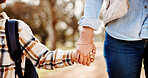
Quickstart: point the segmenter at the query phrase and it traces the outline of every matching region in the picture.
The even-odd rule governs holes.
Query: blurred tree
[[[57,17],[56,9],[55,8],[56,0],[49,0],[49,2],[48,2],[50,5],[51,14],[52,18],[51,26],[52,30],[51,32],[49,31],[47,32],[52,33],[50,39],[51,37],[51,46],[52,44],[51,48],[52,50],[56,49],[57,33],[55,32],[57,32],[56,29],[56,27],[55,27],[57,23],[58,20]]]
[[[73,42],[73,47],[76,39],[75,38],[78,32],[78,26],[77,21],[78,23],[78,18],[74,13],[75,8],[76,10],[75,4],[76,6],[75,2],[78,0],[74,1],[76,0],[41,0],[40,1],[39,5],[33,5],[36,3],[28,3],[20,2],[23,0],[13,0],[15,1],[11,4],[8,4],[4,10],[8,15],[11,18],[20,19],[27,23],[31,28],[36,37],[44,44],[50,45],[49,46],[51,50],[57,49],[56,48],[56,43],[59,42],[63,45],[64,45],[66,41],[70,41]],[[50,44],[47,44],[48,41],[50,41]],[[82,14],[81,12],[80,17]],[[0,10],[1,12],[2,10],[2,9]]]
[[[75,1],[78,1],[76,0],[64,0],[60,1],[62,0],[57,0],[56,8],[59,10],[56,11],[58,16],[59,21],[57,22],[62,23],[58,25],[64,25],[59,27],[60,26],[56,26],[60,28],[60,29],[57,28],[57,30],[62,30],[60,31],[63,32],[58,35],[63,39],[62,41],[63,45],[67,40],[73,41],[71,42],[75,43],[75,36],[77,31],[78,33],[78,26],[77,21],[78,23],[78,18],[74,15],[75,5]],[[82,16],[82,13],[81,14]],[[62,27],[64,28],[61,28]],[[74,47],[74,44],[73,45]]]

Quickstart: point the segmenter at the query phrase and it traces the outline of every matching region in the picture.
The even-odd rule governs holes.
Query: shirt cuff
[[[95,30],[98,30],[101,24],[101,20],[99,19],[97,19],[89,17],[82,17],[78,23],[80,26],[84,26],[89,27]]]
[[[61,59],[61,63],[62,61],[61,65],[58,65],[58,67],[63,67],[64,66],[65,67],[70,66],[74,64],[74,62],[72,62],[72,53],[74,52],[70,51],[65,51],[58,49],[57,52],[59,52],[55,54],[57,54],[57,58],[55,58],[58,62],[58,59],[62,58]]]
[[[63,60],[62,60],[65,66],[70,66],[74,64],[74,62],[72,62],[72,53],[74,52],[66,52],[66,57],[63,56]]]

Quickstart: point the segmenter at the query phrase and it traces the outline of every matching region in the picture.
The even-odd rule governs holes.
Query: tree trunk
[[[57,49],[56,48],[57,36],[55,25],[56,27],[57,20],[55,8],[55,4],[56,0],[49,0],[50,7],[52,20],[51,25],[52,32],[51,33],[52,36],[50,37],[51,39],[51,45],[52,45],[50,49],[53,50]]]

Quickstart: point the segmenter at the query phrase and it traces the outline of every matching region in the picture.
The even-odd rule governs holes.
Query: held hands
[[[93,62],[95,58],[94,57],[96,52],[96,48],[93,42],[93,29],[92,29],[88,27],[83,27],[80,37],[80,38],[77,45],[77,50],[74,57],[74,61],[77,63],[78,63],[89,66],[91,62]]]

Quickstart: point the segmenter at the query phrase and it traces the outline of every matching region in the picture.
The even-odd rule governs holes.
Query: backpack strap
[[[36,70],[35,67],[30,60],[26,57],[25,68],[25,72],[23,77],[22,72],[21,65],[22,59],[21,61],[21,56],[23,53],[21,49],[19,41],[18,26],[18,21],[14,20],[6,20],[5,31],[7,42],[7,43],[9,50],[9,54],[12,60],[15,61],[15,66],[16,64],[15,70],[15,74],[18,75],[19,78],[38,78],[38,75]]]
[[[19,78],[23,78],[21,66],[22,59],[21,61],[21,56],[23,53],[20,47],[18,35],[18,22],[15,20],[6,20],[5,27],[5,31],[6,35],[7,43],[9,49],[9,53],[12,60],[15,61],[15,74],[18,75]]]

